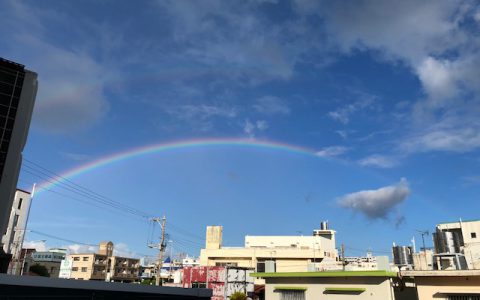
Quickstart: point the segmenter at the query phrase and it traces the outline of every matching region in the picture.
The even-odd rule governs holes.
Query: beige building
[[[405,271],[401,273],[403,277],[412,277],[415,283],[418,297],[417,300],[475,300],[480,299],[480,270],[462,270],[442,271],[436,270],[434,271]]]
[[[223,247],[222,240],[223,226],[207,226],[205,249],[201,249],[200,260],[200,266],[223,266],[227,265],[234,266],[252,268],[260,272],[268,271],[287,272],[314,270],[320,270],[326,266],[321,263],[325,261],[334,262],[338,260],[338,253],[335,247],[335,231],[328,229],[326,222],[323,222],[321,229],[314,230],[312,236],[245,236],[245,247]]]
[[[139,274],[140,264],[139,259],[113,256],[113,242],[101,242],[99,248],[99,253],[73,254],[67,256],[67,260],[71,261],[71,269],[69,273],[68,278],[72,279],[83,280],[120,281],[123,282],[135,282],[139,280]]]
[[[460,221],[456,222],[442,223],[437,225],[434,238],[436,253],[434,259],[438,269],[444,270],[461,269],[466,263],[466,268],[471,269],[480,269],[480,220],[464,221]]]
[[[364,299],[375,300],[416,300],[416,292],[411,282],[405,282],[400,285],[400,281],[395,272],[381,271],[335,271],[313,272],[261,273],[255,273],[250,276],[265,278],[265,300],[282,300],[286,299],[297,300],[309,300],[326,299],[345,300],[356,299],[360,300]]]

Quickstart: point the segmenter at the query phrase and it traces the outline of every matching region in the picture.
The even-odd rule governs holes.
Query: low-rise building
[[[311,270],[312,268],[318,270],[323,268],[322,263],[323,259],[332,260],[338,260],[338,254],[335,244],[335,231],[328,228],[327,222],[322,222],[321,229],[314,230],[312,236],[245,236],[245,247],[224,247],[222,244],[222,238],[223,228],[220,226],[208,226],[207,229],[205,249],[201,249],[200,262],[200,266],[232,266],[248,268],[252,268],[260,272],[269,271],[286,272]]]
[[[249,275],[253,272],[253,269],[225,266],[214,266],[210,267],[202,266],[198,266],[194,267],[187,267],[183,269],[183,275],[182,286],[185,288],[203,288],[212,289],[213,294],[211,300],[228,300],[231,295],[236,292],[241,292],[252,298],[254,290],[254,278]]]
[[[373,271],[334,271],[312,272],[287,272],[265,273],[254,273],[250,275],[265,279],[265,299],[270,300],[283,300],[287,299],[298,300],[331,299],[343,300],[345,299],[394,300],[412,300],[416,299],[416,292],[412,282],[406,282],[397,277],[397,272],[382,271],[377,270]]]
[[[444,270],[420,271],[405,271],[401,272],[401,278],[413,278],[416,288],[416,293],[418,296],[417,300],[473,300],[480,299],[480,270],[452,270],[448,271]]]
[[[55,278],[59,277],[61,262],[65,259],[66,253],[66,249],[60,249],[51,249],[48,251],[43,251],[33,252],[30,256],[25,259],[25,263],[24,270],[28,271],[31,266],[38,265],[45,267],[50,277]]]
[[[66,274],[64,278],[67,276],[71,279],[84,280],[114,281],[127,282],[135,282],[139,280],[140,260],[136,258],[132,258],[113,256],[113,242],[100,242],[99,253],[69,254],[66,259],[71,263],[71,267],[70,271],[66,270],[62,270],[62,274]]]

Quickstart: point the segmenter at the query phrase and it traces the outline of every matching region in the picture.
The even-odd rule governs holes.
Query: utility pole
[[[343,271],[345,271],[345,248],[343,243],[342,243],[341,247],[341,251],[342,267]]]
[[[152,218],[151,221],[154,222],[159,223],[161,227],[161,231],[160,240],[158,244],[149,244],[148,246],[151,248],[155,248],[159,249],[158,257],[156,266],[157,270],[156,275],[156,284],[157,286],[161,285],[161,280],[160,276],[163,259],[166,247],[166,217],[164,216],[161,218]]]

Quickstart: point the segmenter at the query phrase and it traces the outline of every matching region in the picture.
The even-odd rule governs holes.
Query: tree
[[[46,277],[50,277],[50,273],[49,275],[48,270],[45,266],[39,264],[35,264],[29,268],[29,271],[36,274],[40,276]]]
[[[230,300],[247,300],[247,295],[242,292],[238,291],[234,293],[230,296]]]

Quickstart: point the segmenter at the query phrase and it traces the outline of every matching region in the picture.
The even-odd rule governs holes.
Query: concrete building
[[[412,282],[401,281],[395,272],[381,271],[339,271],[305,272],[255,273],[250,275],[265,279],[265,299],[270,300],[303,300],[328,299],[345,300],[349,299],[390,300],[412,300],[416,299],[416,291]]]
[[[434,235],[435,250],[434,261],[438,269],[442,270],[465,269],[480,269],[480,220],[464,221],[455,222],[443,223],[437,225]]]
[[[231,295],[236,292],[241,292],[252,298],[254,291],[254,278],[249,275],[253,272],[253,270],[239,267],[221,266],[210,267],[201,266],[187,267],[183,269],[183,275],[182,284],[183,288],[203,288],[212,289],[213,294],[211,300],[228,300]]]
[[[480,299],[480,270],[455,270],[447,271],[436,270],[432,271],[405,271],[401,273],[403,278],[411,277],[415,282],[417,298],[413,298],[411,299],[426,300],[475,300]]]
[[[412,254],[413,264],[413,269],[421,271],[432,270],[434,269],[434,253],[432,249],[425,249],[420,252],[414,253]]]
[[[234,266],[248,268],[252,268],[260,272],[267,271],[287,272],[296,271],[305,271],[313,269],[319,270],[323,268],[322,263],[323,260],[338,260],[338,253],[335,247],[335,231],[328,229],[326,222],[321,224],[323,224],[321,229],[314,230],[312,236],[245,236],[245,247],[224,247],[222,244],[222,236],[223,228],[220,226],[208,226],[207,228],[205,249],[201,249],[200,260],[200,266]]]
[[[66,253],[66,249],[61,249],[55,248],[57,249],[51,249],[48,251],[43,251],[35,252],[25,259],[23,270],[28,271],[31,266],[38,265],[44,266],[49,273],[49,277],[54,278],[58,278],[60,272],[61,262],[65,259]]]
[[[200,264],[200,260],[198,258],[192,257],[186,256],[188,257],[183,258],[182,261],[182,266],[184,267],[188,267],[199,266]]]
[[[27,137],[37,90],[37,74],[28,70],[22,65],[0,58],[0,171],[0,234],[3,235],[6,231],[13,202],[22,160],[22,153]],[[11,255],[4,254],[3,245],[0,249],[0,272],[6,272]]]
[[[113,242],[101,242],[99,246],[99,253],[71,254],[66,257],[67,260],[71,261],[71,268],[69,273],[67,270],[62,270],[62,278],[65,278],[63,274],[68,274],[70,279],[85,280],[115,281],[122,282],[134,282],[139,281],[140,264],[140,260],[135,258],[130,258],[117,256],[113,256]],[[64,263],[66,266],[67,262]]]
[[[20,275],[21,263],[20,253],[22,249],[31,203],[31,193],[17,188],[15,195],[12,207],[11,207],[8,225],[5,233],[2,237],[3,249],[5,253],[12,254],[12,259],[9,265],[8,272],[9,274]]]

